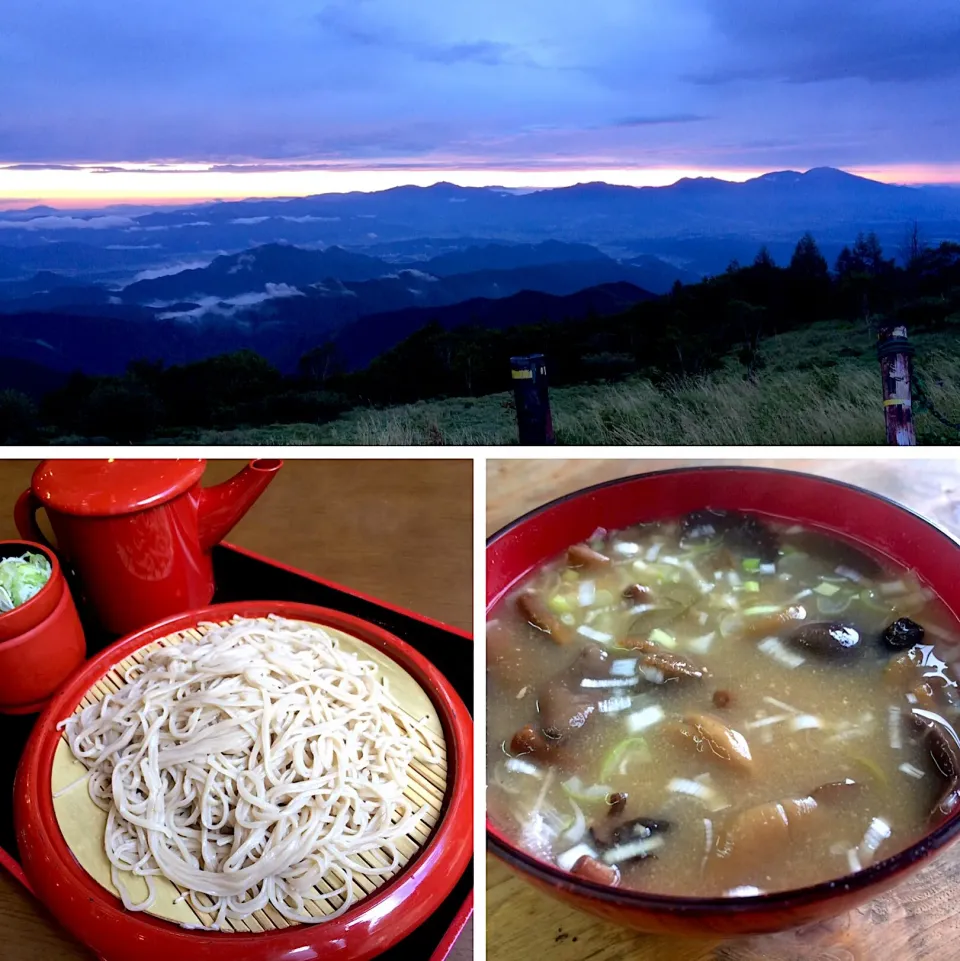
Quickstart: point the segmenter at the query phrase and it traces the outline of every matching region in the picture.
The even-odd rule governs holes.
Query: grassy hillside
[[[755,375],[749,380],[735,357],[728,357],[721,370],[708,376],[675,380],[659,388],[639,377],[614,383],[551,389],[551,402],[557,439],[560,444],[687,445],[776,444],[873,445],[884,443],[880,379],[873,337],[862,325],[842,322],[822,322],[762,341]],[[218,444],[341,444],[388,445],[516,443],[516,426],[511,394],[503,393],[474,398],[448,399],[377,409],[358,409],[324,425],[296,424],[231,431],[203,431],[166,438],[163,442]],[[960,339],[954,333],[930,333],[912,337],[917,350],[915,363],[937,408],[950,419],[960,422]],[[920,443],[958,443],[960,436],[942,427],[927,413],[918,413],[916,420]]]

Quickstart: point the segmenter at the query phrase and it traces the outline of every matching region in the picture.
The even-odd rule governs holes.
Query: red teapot
[[[165,617],[209,604],[215,591],[211,552],[246,512],[283,465],[280,460],[255,460],[228,481],[204,489],[200,484],[207,463],[200,459],[150,460],[113,458],[96,460],[46,460],[33,473],[31,489],[23,492],[15,507],[15,523],[22,537],[48,545],[37,523],[36,512],[44,507],[57,541],[55,549],[63,562],[75,570],[83,592],[104,629],[121,635]]]

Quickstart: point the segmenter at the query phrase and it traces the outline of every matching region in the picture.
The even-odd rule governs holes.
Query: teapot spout
[[[259,459],[253,461],[231,478],[219,484],[202,490],[199,505],[199,532],[202,549],[207,551],[220,542],[244,515],[271,481],[283,464],[282,460]]]

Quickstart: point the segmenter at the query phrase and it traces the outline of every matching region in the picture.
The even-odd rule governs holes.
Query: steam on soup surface
[[[703,896],[783,890],[841,877],[901,850],[954,810],[960,766],[960,742],[956,734],[958,691],[951,664],[958,639],[955,617],[910,571],[899,570],[828,534],[729,512],[706,510],[666,523],[595,535],[535,573],[497,606],[488,622],[488,806],[493,823],[527,851],[592,880],[658,893]]]

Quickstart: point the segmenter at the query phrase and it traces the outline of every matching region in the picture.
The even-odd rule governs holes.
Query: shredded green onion
[[[4,558],[0,563],[0,612],[7,612],[25,603],[38,593],[49,580],[51,573],[51,564],[44,555],[28,552],[18,557]]]
[[[761,563],[760,558],[744,558],[742,562],[743,569],[748,572],[755,572],[759,571]]]

